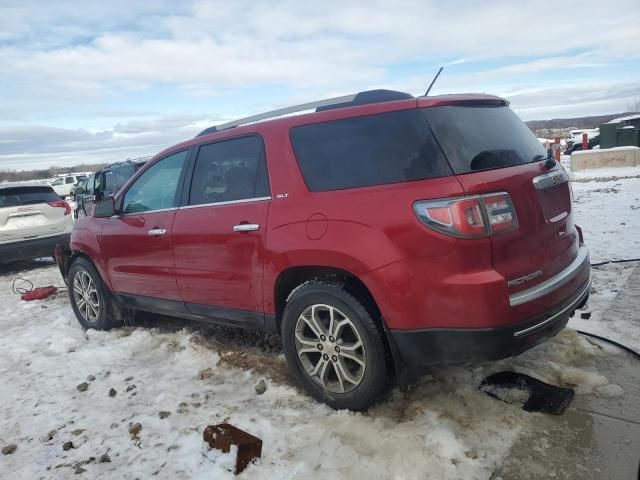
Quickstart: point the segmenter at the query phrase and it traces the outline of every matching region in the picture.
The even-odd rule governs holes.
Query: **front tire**
[[[311,396],[335,409],[364,410],[380,400],[389,390],[391,382],[391,370],[381,332],[374,321],[376,312],[344,290],[340,284],[314,281],[305,284],[294,291],[284,309],[281,331],[283,348],[290,372]]]
[[[86,329],[107,330],[119,324],[122,318],[122,311],[115,303],[111,293],[102,280],[96,269],[87,259],[80,257],[73,262],[69,270],[67,279],[70,301],[72,308],[79,323]]]

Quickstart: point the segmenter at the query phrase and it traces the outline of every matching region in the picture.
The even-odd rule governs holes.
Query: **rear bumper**
[[[70,239],[70,232],[64,234],[27,240],[5,244],[0,244],[0,264],[6,264],[16,261],[25,260],[48,256],[54,256],[54,250],[57,243],[68,243]]]
[[[404,364],[418,372],[427,367],[438,365],[445,365],[498,360],[519,354],[555,335],[564,328],[573,312],[587,302],[591,284],[589,277],[568,299],[554,306],[545,312],[527,320],[511,325],[492,328],[466,329],[451,329],[443,328],[416,330],[390,330],[391,337]]]

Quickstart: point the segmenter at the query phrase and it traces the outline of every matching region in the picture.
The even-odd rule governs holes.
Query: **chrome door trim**
[[[203,204],[189,205],[183,206],[178,208],[178,210],[198,208],[204,207],[219,206],[238,204],[270,200],[273,198],[270,196],[266,196],[264,197],[256,197],[252,198],[229,201],[215,202]]]

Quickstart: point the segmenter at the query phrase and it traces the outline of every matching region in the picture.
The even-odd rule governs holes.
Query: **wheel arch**
[[[346,270],[340,268],[317,265],[306,265],[304,266],[292,266],[279,273],[274,285],[274,297],[275,315],[272,327],[280,336],[282,316],[288,300],[295,290],[310,281],[327,281],[340,283],[346,291],[364,304],[365,308],[372,310],[374,320],[381,336],[389,359],[392,363],[391,367],[398,385],[402,389],[406,389],[414,379],[413,373],[405,364],[387,328],[377,303],[371,292],[364,282],[356,275]]]

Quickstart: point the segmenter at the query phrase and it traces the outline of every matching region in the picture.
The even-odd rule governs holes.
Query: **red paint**
[[[396,329],[421,329],[433,327],[489,327],[518,322],[542,312],[571,295],[588,274],[588,270],[544,298],[516,307],[509,307],[509,294],[549,278],[567,266],[577,253],[578,236],[570,210],[567,183],[542,194],[534,189],[531,179],[546,172],[540,162],[521,166],[420,181],[326,192],[309,192],[303,180],[288,137],[292,126],[396,110],[458,104],[472,100],[491,103],[503,101],[495,97],[459,95],[413,99],[343,108],[255,123],[192,139],[163,151],[146,164],[116,196],[116,203],[135,179],[158,160],[174,152],[213,141],[254,133],[264,138],[272,199],[237,204],[205,206],[110,218],[83,217],[77,221],[72,236],[71,249],[89,256],[112,291],[271,314],[276,313],[275,300],[277,277],[292,267],[317,266],[338,268],[358,277],[370,290],[388,327]],[[459,239],[433,230],[423,224],[412,209],[415,201],[500,192],[508,192],[518,215],[518,229],[488,238]],[[533,282],[509,289],[506,281],[539,270],[543,273]],[[548,222],[544,215],[557,206],[568,208],[569,214],[560,221]],[[233,232],[233,226],[243,223],[260,224],[259,231]],[[148,229],[163,228],[168,232],[163,237],[149,237]]]
[[[557,162],[560,162],[561,158],[560,144],[561,142],[560,137],[555,137],[555,142],[554,142],[556,146],[554,150],[555,158]]]
[[[261,311],[263,303],[263,265],[265,261],[265,242],[269,201],[212,206],[203,206],[177,210],[173,230],[174,253],[177,283],[181,297],[185,302],[254,311]],[[233,226],[244,223],[258,224],[261,228],[257,231],[240,233],[233,232]]]
[[[588,134],[587,133],[583,133],[582,136],[582,149],[583,151],[588,150],[589,146],[588,138]]]

